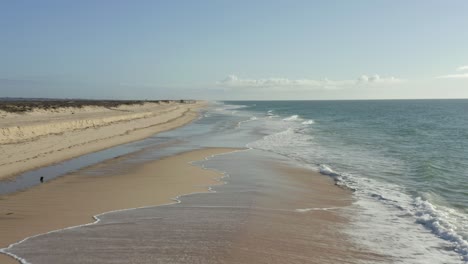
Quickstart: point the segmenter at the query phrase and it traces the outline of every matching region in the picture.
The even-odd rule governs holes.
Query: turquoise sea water
[[[468,259],[468,100],[377,100],[375,101],[260,101],[226,102],[224,103],[241,107],[234,110],[239,114],[252,116],[248,122],[262,122],[264,130],[270,130],[262,140],[249,144],[250,147],[275,152],[293,158],[299,162],[314,166],[324,174],[334,176],[338,183],[354,189],[358,202],[365,211],[373,216],[368,225],[375,224],[375,230],[388,224],[395,217],[406,218],[409,222],[423,227],[437,237],[450,242],[454,250],[461,255],[464,260]],[[372,231],[367,230],[369,243],[376,243],[372,237]],[[383,235],[375,231],[375,236]],[[396,226],[400,223],[391,222]]]

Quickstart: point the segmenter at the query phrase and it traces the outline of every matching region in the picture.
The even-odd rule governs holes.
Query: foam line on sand
[[[6,254],[23,263],[29,263],[7,250],[27,240],[41,235],[98,223],[102,215],[114,212],[171,204],[180,202],[180,196],[194,193],[211,192],[210,186],[222,183],[221,177],[227,177],[224,173],[197,166],[192,161],[212,157],[219,154],[233,151],[235,149],[217,148],[210,148],[191,151],[146,163],[120,175],[110,175],[90,176],[79,172],[62,177],[25,191],[2,197],[0,204],[2,211],[0,219],[0,246],[4,247],[0,252]],[[113,161],[109,161],[103,166],[114,166]],[[13,213],[5,217],[5,211]],[[115,195],[115,190],[119,190],[119,195]],[[88,223],[92,215],[93,223]]]

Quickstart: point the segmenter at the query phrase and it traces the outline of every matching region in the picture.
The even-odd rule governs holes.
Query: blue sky
[[[468,1],[370,1],[181,1],[98,1],[40,1],[2,0],[0,7],[0,97],[45,97],[139,99],[184,98],[209,99],[374,99],[397,98],[468,98],[468,60]]]

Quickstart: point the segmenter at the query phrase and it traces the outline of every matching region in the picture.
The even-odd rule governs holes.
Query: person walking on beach
[[[44,179],[44,177],[42,175],[40,178],[40,182],[43,183]]]

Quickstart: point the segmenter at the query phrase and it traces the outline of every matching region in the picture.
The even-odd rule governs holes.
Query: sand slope
[[[38,110],[22,114],[8,114],[4,112],[0,114],[0,179],[8,177],[29,170],[121,144],[141,139],[156,133],[178,127],[192,121],[197,115],[197,109],[205,105],[204,101],[191,104],[172,103],[146,103],[142,105],[124,105],[113,108],[108,108],[93,106],[89,106],[81,108],[61,108],[53,110]]]

